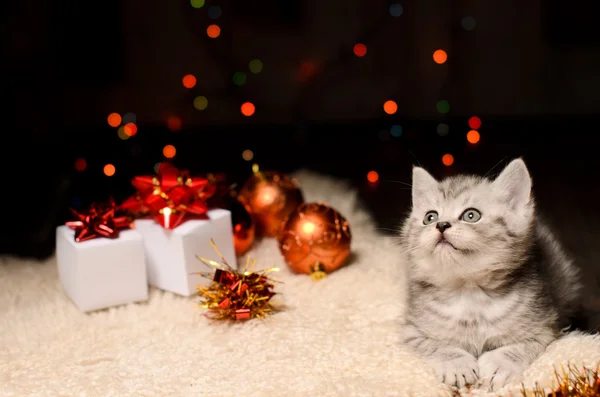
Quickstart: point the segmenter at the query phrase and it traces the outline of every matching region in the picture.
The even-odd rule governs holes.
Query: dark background
[[[79,207],[110,196],[121,199],[132,193],[131,177],[152,172],[167,143],[177,148],[174,164],[197,173],[226,171],[232,181],[242,183],[249,175],[252,162],[284,172],[305,168],[350,179],[386,233],[396,229],[409,205],[410,191],[401,182],[410,183],[411,164],[422,164],[438,177],[459,172],[494,173],[513,157],[524,156],[533,176],[538,204],[585,270],[590,301],[599,296],[600,220],[597,209],[599,197],[598,113],[600,109],[600,30],[597,24],[600,7],[598,1],[446,0],[242,0],[208,0],[198,9],[185,0],[107,0],[96,2],[34,0],[26,2],[10,0],[1,5],[3,59],[0,65],[3,97],[3,201],[6,214],[0,245],[1,252],[44,259],[54,252],[54,228],[68,219],[68,206]],[[106,119],[112,111],[133,118],[139,132],[124,141]],[[481,141],[474,145],[466,141],[469,117],[481,117]],[[241,115],[240,105],[248,100],[257,107],[251,118]],[[258,75],[247,70],[250,59],[260,59],[265,67]],[[431,56],[436,49],[446,50],[448,61],[437,65]],[[214,23],[222,29],[219,38],[209,39],[205,28]],[[398,111],[390,116],[382,110],[387,99],[398,103]],[[181,83],[186,73],[197,77],[197,85],[189,90]],[[193,100],[202,95],[209,99],[206,110],[194,109]],[[107,178],[102,171],[107,162],[116,165],[116,175]],[[355,43],[367,45],[366,57],[352,54]],[[370,184],[365,177],[371,169],[379,173],[379,182]],[[454,155],[454,165],[444,166],[441,159],[446,152]],[[237,86],[232,79],[236,72],[245,73],[245,83]],[[78,157],[86,160],[86,169],[78,172],[73,165]],[[438,101],[447,100],[451,110],[440,114]],[[244,149],[254,152],[252,161],[242,159]],[[449,134],[439,135],[440,124],[448,125]],[[182,128],[173,128],[173,120],[180,122]]]

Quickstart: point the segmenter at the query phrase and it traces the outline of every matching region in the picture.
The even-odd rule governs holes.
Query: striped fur
[[[413,171],[413,207],[403,226],[401,234],[407,264],[408,300],[404,338],[404,345],[431,363],[442,382],[461,387],[467,384],[477,384],[495,389],[520,378],[524,369],[560,334],[562,321],[577,304],[581,288],[577,270],[550,231],[535,215],[535,205],[531,192],[532,181],[524,162],[518,159],[511,162],[495,180],[474,176],[461,175],[437,181],[422,168],[415,167]],[[471,223],[461,219],[461,215],[469,208],[477,209],[482,216],[477,222]],[[443,232],[448,244],[438,244],[441,233],[436,227],[436,222],[449,222],[451,226]],[[424,217],[430,211],[437,211],[438,220],[430,224],[424,224]]]

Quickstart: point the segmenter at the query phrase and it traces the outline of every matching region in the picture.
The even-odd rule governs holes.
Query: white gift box
[[[117,239],[110,239],[101,237],[81,242],[74,242],[75,231],[66,226],[58,226],[56,236],[56,257],[60,280],[66,293],[80,310],[88,312],[134,302],[144,301],[148,299],[148,289],[143,242],[141,234],[134,230],[121,230]]]
[[[221,262],[211,243],[212,238],[217,248],[231,266],[236,266],[236,260],[230,211],[222,209],[208,210],[208,219],[204,220],[191,219],[184,222],[172,230],[164,228],[153,219],[139,219],[135,221],[135,228],[143,237],[146,257],[148,280],[149,284],[163,290],[172,292],[184,296],[190,296],[197,293],[197,285],[206,285],[206,278],[193,273],[205,273],[213,271],[200,261],[197,256]]]

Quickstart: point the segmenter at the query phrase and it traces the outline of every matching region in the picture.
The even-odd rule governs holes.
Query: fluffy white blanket
[[[58,281],[55,261],[38,262],[4,258],[0,266],[0,396],[80,396],[151,397],[206,396],[215,397],[238,396],[422,396],[451,395],[450,389],[437,383],[430,369],[418,359],[402,351],[398,343],[402,330],[398,323],[403,311],[398,255],[393,239],[379,235],[369,215],[358,206],[356,193],[343,182],[303,171],[297,175],[308,201],[323,201],[337,209],[352,223],[354,258],[350,264],[316,283],[307,276],[293,274],[288,271],[273,240],[262,240],[251,253],[263,267],[279,265],[283,270],[275,276],[285,283],[278,287],[287,309],[264,321],[259,320],[231,325],[211,324],[197,307],[195,298],[184,298],[153,289],[148,302],[87,314],[80,313],[64,294]],[[554,379],[552,367],[569,362],[591,364],[600,360],[600,340],[597,336],[569,335],[556,342],[525,373],[525,385],[551,386]],[[488,395],[475,390],[471,395]],[[519,391],[521,385],[514,385],[512,390]]]

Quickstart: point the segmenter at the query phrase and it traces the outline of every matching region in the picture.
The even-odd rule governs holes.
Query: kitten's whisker
[[[401,184],[407,186],[407,187],[412,188],[412,184],[406,183],[406,182],[391,180],[384,180],[384,182],[390,183]]]
[[[507,157],[504,157],[485,174],[484,177],[485,178],[499,165],[506,160]]]
[[[384,231],[399,232],[401,231],[397,229],[387,228],[376,228],[376,230]]]

